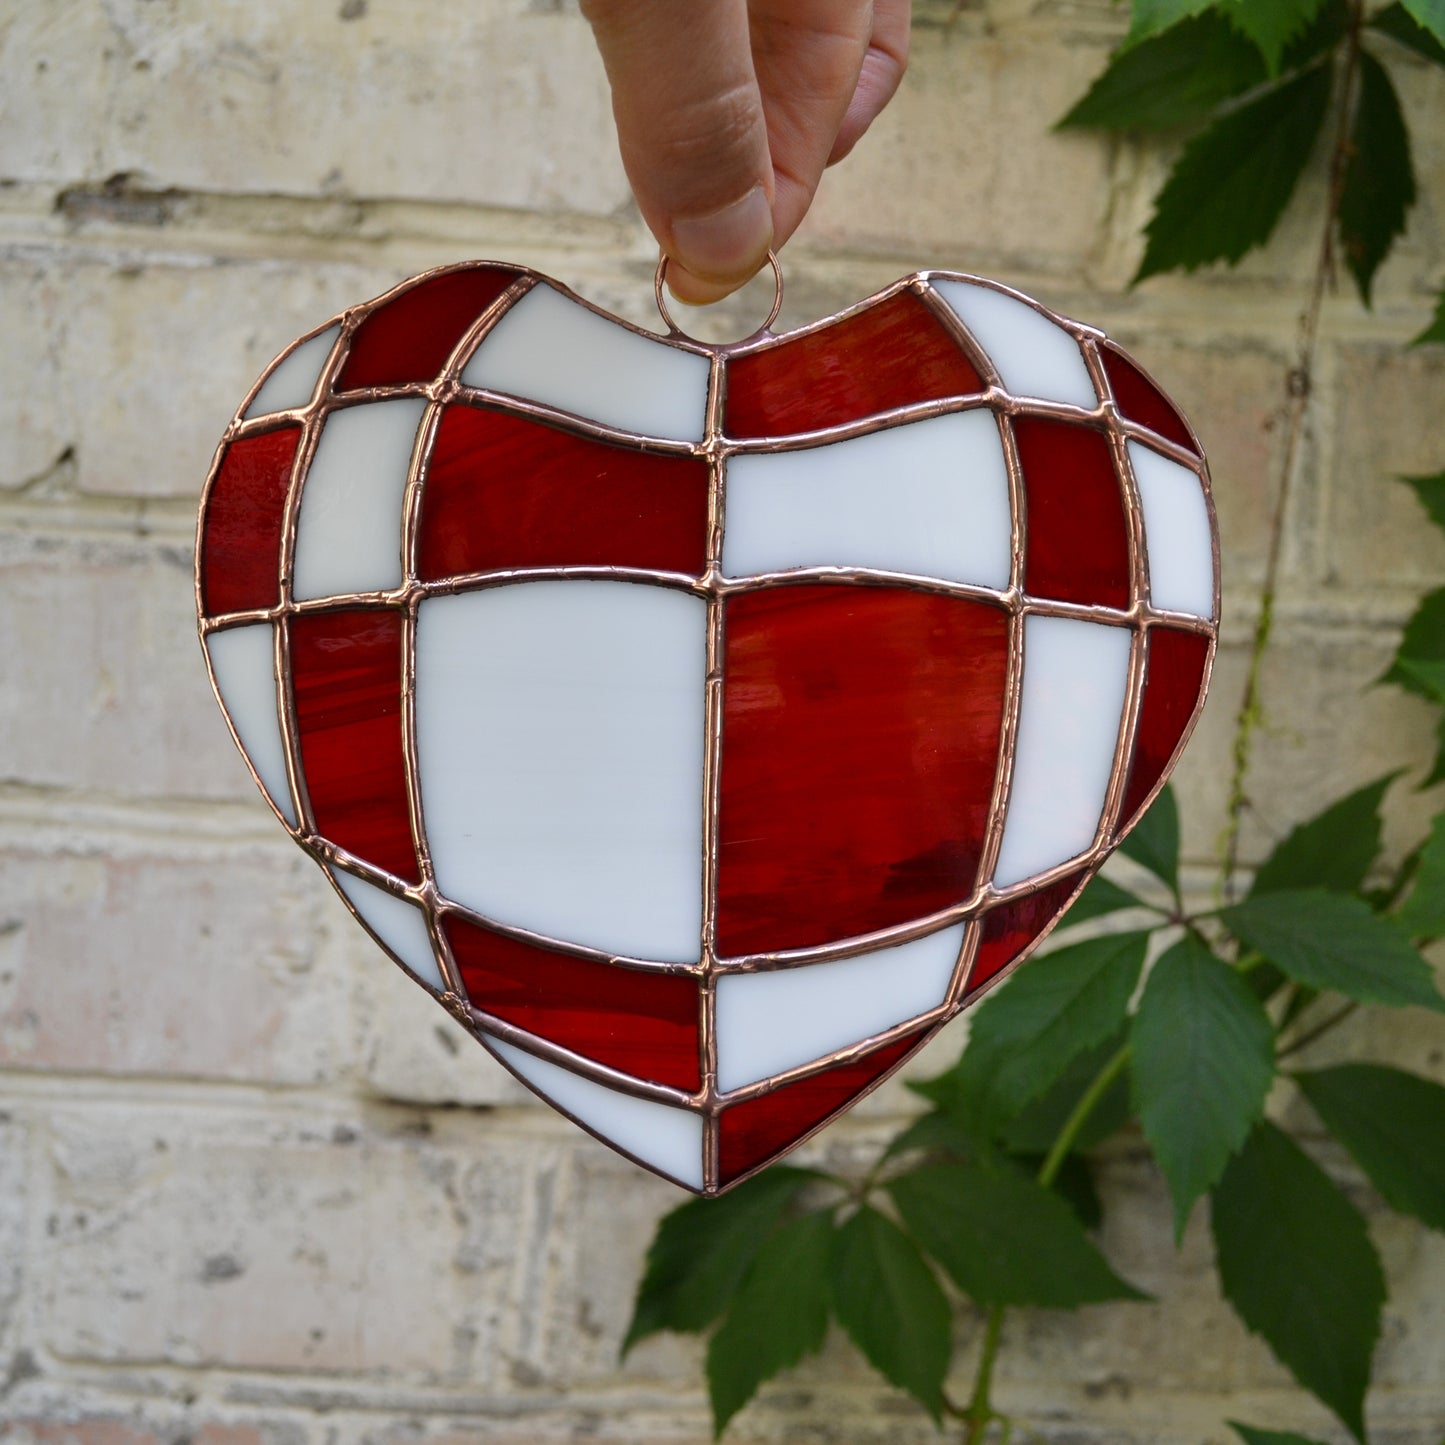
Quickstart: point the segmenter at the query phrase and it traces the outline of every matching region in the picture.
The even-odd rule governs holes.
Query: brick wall
[[[709,1437],[697,1346],[661,1338],[618,1365],[617,1350],[652,1221],[678,1197],[535,1105],[366,943],[320,876],[270,825],[212,703],[193,630],[190,559],[196,497],[220,429],[259,368],[299,330],[425,266],[470,255],[519,259],[646,323],[653,258],[614,153],[604,82],[583,21],[561,0],[261,5],[233,0],[0,1],[0,1240],[0,1438],[22,1445],[517,1445],[581,1440],[698,1445]],[[1152,151],[1047,131],[1101,65],[1123,22],[1108,0],[991,0],[944,26],[951,3],[921,7],[908,85],[874,135],[833,177],[789,254],[786,323],[812,320],[923,264],[992,273],[1118,335],[1178,394],[1211,449],[1225,543],[1227,637],[1214,697],[1180,782],[1195,884],[1207,887],[1228,744],[1283,436],[1284,381],[1314,224],[1290,218],[1276,247],[1235,272],[1126,288],[1161,161]],[[1369,690],[1417,593],[1445,570],[1445,547],[1388,475],[1442,465],[1440,353],[1403,353],[1444,264],[1445,124],[1416,124],[1423,200],[1369,316],[1344,292],[1328,303],[1318,392],[1293,516],[1246,852],[1255,857],[1294,819],[1354,784],[1429,753],[1433,716],[1394,692]],[[1201,1217],[1174,1252],[1163,1189],[1126,1139],[1105,1163],[1110,1256],[1156,1303],[1013,1320],[1000,1367],[1000,1395],[1058,1442],[1221,1443],[1225,1415],[1330,1433],[1216,1296]],[[1372,1395],[1377,1442],[1436,1445],[1445,1408],[1445,1242],[1388,1215],[1338,1158],[1397,1282]],[[736,1440],[907,1444],[938,1438],[837,1340],[738,1418]],[[1445,1074],[1439,1027],[1409,1017],[1369,1022],[1332,1048]],[[909,1106],[896,1082],[808,1148],[813,1159],[864,1159]],[[1402,59],[1396,76],[1416,117],[1445,115],[1445,77]],[[1401,793],[1389,834],[1398,850],[1440,800]],[[958,1319],[962,1380],[978,1320]],[[916,1072],[952,1056],[955,1033]]]

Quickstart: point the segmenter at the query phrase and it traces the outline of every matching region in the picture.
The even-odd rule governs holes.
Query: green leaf
[[[1439,42],[1445,45],[1445,0],[1402,0],[1403,6],[1412,18]]]
[[[1266,80],[1266,70],[1259,52],[1216,13],[1209,12],[1183,22],[1116,55],[1080,101],[1057,123],[1059,128],[1092,128],[1157,132],[1202,122],[1224,101]]]
[[[714,1200],[691,1200],[663,1218],[649,1250],[645,1274],[640,1284],[632,1318],[622,1349],[623,1356],[641,1339],[661,1331],[697,1332],[706,1328],[721,1314],[768,1234],[804,1186],[820,1176],[811,1171],[775,1166]]]
[[[1445,1012],[1445,999],[1436,991],[1430,967],[1392,920],[1374,914],[1362,901],[1313,889],[1272,893],[1251,898],[1220,913],[1226,926],[1249,947],[1258,951],[1294,980],[1320,990],[1333,989],[1354,1000],[1397,1006],[1417,1005]]]
[[[1249,895],[1253,897],[1282,890],[1315,887],[1342,893],[1357,892],[1380,851],[1381,827],[1379,812],[1384,793],[1398,774],[1398,770],[1377,779],[1334,803],[1312,819],[1297,826],[1275,849],[1257,872]]]
[[[1080,1153],[1070,1153],[1063,1159],[1049,1188],[1065,1202],[1085,1230],[1096,1230],[1103,1221],[1103,1207],[1088,1160]],[[1044,1153],[1011,1154],[1008,1158],[1030,1178],[1036,1178],[1047,1157]]]
[[[1411,342],[1412,347],[1424,344],[1445,343],[1445,290],[1442,291],[1438,300],[1434,317],[1431,324]]]
[[[1369,308],[1374,275],[1397,239],[1405,231],[1405,216],[1417,197],[1408,135],[1395,89],[1382,65],[1366,50],[1359,55],[1359,87],[1337,219],[1346,263],[1355,279],[1363,303]]]
[[[885,1161],[914,1151],[932,1154],[951,1155],[962,1158],[972,1158],[977,1152],[976,1142],[955,1116],[936,1109],[917,1118],[891,1141],[883,1155]]]
[[[1445,471],[1429,476],[1407,476],[1398,479],[1412,489],[1434,525],[1445,531]]]
[[[1187,935],[1159,958],[1150,974],[1133,1023],[1131,1065],[1134,1103],[1173,1198],[1176,1241],[1181,1237],[1193,1203],[1218,1181],[1228,1161],[1261,1116],[1274,1073],[1274,1033],[1269,1017],[1237,972],[1214,956],[1194,935]]]
[[[1394,1068],[1369,1064],[1349,1064],[1294,1076],[1305,1095],[1331,1133],[1345,1146],[1381,1195],[1397,1211],[1414,1216],[1436,1230],[1445,1229],[1445,1088],[1439,1084]]]
[[[1078,898],[1071,906],[1061,922],[1061,928],[1073,926],[1129,908],[1149,907],[1145,902],[1101,875],[1096,875],[1086,886]]]
[[[1391,5],[1371,18],[1368,24],[1424,57],[1441,65],[1445,65],[1445,45],[1412,17],[1402,4],[1396,3]]]
[[[1434,938],[1445,935],[1445,812],[1435,817],[1429,837],[1420,852],[1411,893],[1395,918],[1400,926],[1413,936]]]
[[[1082,1095],[1123,1045],[1128,1029],[1122,1026],[1110,1039],[1078,1056],[1049,1091],[1002,1127],[1001,1142],[1012,1152],[1046,1154],[1068,1120]],[[1088,1152],[1123,1126],[1130,1116],[1128,1076],[1122,1071],[1094,1108],[1075,1139],[1073,1148],[1080,1153]]]
[[[821,1348],[827,1330],[834,1231],[830,1211],[816,1211],[784,1225],[761,1246],[749,1272],[733,1298],[723,1322],[709,1343],[706,1366],[713,1412],[715,1437],[720,1437],[731,1418],[753,1397],[761,1383]]]
[[[1379,680],[1396,684],[1408,691],[1433,700],[1437,695],[1445,696],[1431,685],[1429,673],[1421,674],[1418,670],[1421,664],[1445,664],[1445,587],[1424,595],[1407,624],[1392,664]]]
[[[1287,44],[1305,31],[1320,10],[1323,0],[1227,0],[1222,13],[1258,48],[1271,76],[1278,74]]]
[[[1177,895],[1180,834],[1177,801],[1171,784],[1166,784],[1144,815],[1120,845],[1120,851],[1155,874]]]
[[[1228,1421],[1230,1427],[1239,1435],[1246,1445],[1321,1445],[1321,1442],[1314,1441],[1292,1432],[1279,1432],[1254,1428],[1234,1421]]]
[[[1155,212],[1147,228],[1148,245],[1134,282],[1170,269],[1192,270],[1220,259],[1235,264],[1246,252],[1266,242],[1280,217],[1313,150],[1327,110],[1331,86],[1328,68],[1320,65],[1286,81],[1224,115],[1185,148],[1155,203]]]
[[[833,1299],[838,1318],[864,1356],[894,1385],[916,1397],[937,1421],[942,1411],[942,1383],[951,1352],[951,1315],[944,1292],[914,1243],[892,1222],[865,1204],[837,1233],[834,1254]]]
[[[1150,934],[1144,931],[1098,937],[1037,957],[974,1010],[968,1046],[952,1071],[931,1083],[943,1086],[943,1091],[928,1094],[976,1133],[992,1133],[997,1124],[1016,1115],[1027,1103],[1043,1094],[1083,1050],[1114,1033],[1123,1019],[1144,962]]]
[[[1212,1197],[1212,1218],[1218,1269],[1223,1291],[1247,1327],[1262,1336],[1298,1382],[1332,1409],[1362,1442],[1364,1438],[1362,1409],[1386,1291],[1382,1269],[1362,1217],[1320,1169],[1289,1137],[1267,1121],[1259,1123],[1243,1150],[1232,1159]]]
[[[946,1164],[927,1167],[895,1178],[888,1186],[902,1218],[914,1237],[945,1269],[961,1290],[981,1305],[1071,1308],[1104,1300],[1145,1298],[1115,1274],[1087,1237],[1078,1219],[1059,1196],[1016,1171]]]
[[[1131,24],[1123,44],[1126,49],[1181,22],[1211,7],[1215,0],[1132,0]]]

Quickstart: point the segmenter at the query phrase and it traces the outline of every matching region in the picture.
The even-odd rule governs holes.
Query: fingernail
[[[674,221],[672,227],[674,260],[698,278],[723,282],[735,282],[750,275],[764,259],[772,236],[771,207],[762,186],[756,186],[740,199],[706,216]]]

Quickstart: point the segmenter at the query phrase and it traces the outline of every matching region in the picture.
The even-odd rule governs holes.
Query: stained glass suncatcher
[[[429,273],[336,318],[285,352],[251,392],[220,444],[200,512],[196,592],[207,665],[239,746],[277,815],[380,945],[522,1081],[614,1148],[693,1191],[716,1194],[782,1154],[862,1095],[1032,950],[1155,795],[1197,718],[1212,663],[1218,616],[1217,545],[1204,456],[1182,415],[1122,349],[993,282],[923,272],[818,325],[725,348],[653,336],[610,318],[535,271],[481,262]]]

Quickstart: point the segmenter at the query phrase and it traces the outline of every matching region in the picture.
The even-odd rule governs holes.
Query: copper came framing
[[[349,910],[395,962],[412,972],[377,936],[338,886],[336,871],[351,873],[421,908],[446,988],[437,998],[483,1045],[496,1038],[621,1092],[703,1114],[703,1194],[719,1193],[718,1120],[724,1108],[866,1055],[916,1032],[917,1045],[861,1093],[877,1087],[965,1006],[1016,968],[1059,921],[1065,904],[1013,964],[975,989],[969,986],[986,910],[1079,874],[1070,903],[1115,845],[1142,704],[1150,630],[1159,623],[1210,639],[1200,697],[1169,766],[1192,734],[1213,668],[1219,612],[1219,543],[1208,471],[1196,440],[1193,452],[1120,415],[1100,357],[1103,332],[1064,318],[1000,283],[955,272],[917,272],[840,313],[779,337],[765,328],[742,342],[711,346],[684,336],[660,306],[671,331],[663,339],[611,316],[544,275],[524,268],[468,328],[434,382],[333,391],[356,331],[371,314],[412,287],[478,262],[425,272],[301,336],[253,385],[217,447],[204,490],[197,533],[195,600],[208,672],[233,736],[262,793],[267,793],[241,743],[216,681],[205,639],[214,631],[261,622],[273,623],[277,707],[295,826],[267,799],[294,840],[319,862]],[[442,897],[437,891],[422,813],[415,718],[415,635],[418,607],[426,597],[524,581],[562,578],[628,581],[688,590],[707,600],[702,874],[703,916],[698,962],[681,964],[613,955],[494,920]],[[968,898],[922,919],[819,946],[723,959],[716,955],[717,867],[724,601],[733,592],[821,581],[904,587],[982,600],[1009,612],[1010,640],[1000,758],[977,875]],[[859,567],[813,567],[729,579],[721,573],[727,459],[735,453],[784,451],[814,446],[939,415],[986,408],[996,416],[1007,470],[1012,516],[1010,581],[1005,591]],[[604,566],[522,567],[421,582],[415,570],[422,495],[442,411],[458,400],[531,417],[580,436],[704,459],[709,469],[706,563],[703,575]],[[290,616],[360,606],[394,609],[403,617],[402,717],[407,796],[421,882],[410,886],[319,837],[305,781],[289,662]],[[1106,799],[1094,841],[1084,853],[1008,889],[990,882],[1002,839],[1020,709],[1025,621],[1031,615],[1066,617],[1131,628],[1132,638],[1124,707]],[[628,968],[699,977],[701,1088],[693,1093],[645,1081],[600,1064],[471,1007],[441,923],[450,914],[568,955]],[[905,290],[910,290],[953,337],[985,383],[978,393],[905,406],[831,428],[779,438],[729,439],[723,429],[727,361],[828,327]],[[486,333],[515,301],[537,284],[550,284],[570,299],[646,338],[709,357],[704,439],[695,443],[631,434],[530,401],[467,387],[460,374]],[[951,987],[940,1006],[821,1058],[722,1095],[717,1088],[716,987],[719,976],[853,957],[962,924],[966,925]],[[402,581],[397,588],[312,599],[294,598],[294,556],[303,484],[327,415],[346,406],[406,396],[428,399],[408,473],[402,516]],[[1021,415],[1067,420],[1105,433],[1120,480],[1130,559],[1129,606],[1123,610],[1030,597],[1024,590],[1027,512],[1012,419]],[[202,521],[226,448],[237,439],[287,426],[301,427],[283,518],[278,604],[209,618],[201,608]],[[931,285],[934,279],[958,280],[994,289],[1026,303],[1076,338],[1101,401],[1092,409],[1014,396],[1007,391],[987,354]],[[1134,440],[1197,474],[1203,488],[1211,526],[1214,593],[1211,621],[1151,607],[1140,497],[1127,444]],[[245,414],[271,372],[297,348],[336,325],[340,332],[307,405],[247,420]],[[1171,769],[1167,768],[1145,802],[1151,802]]]

